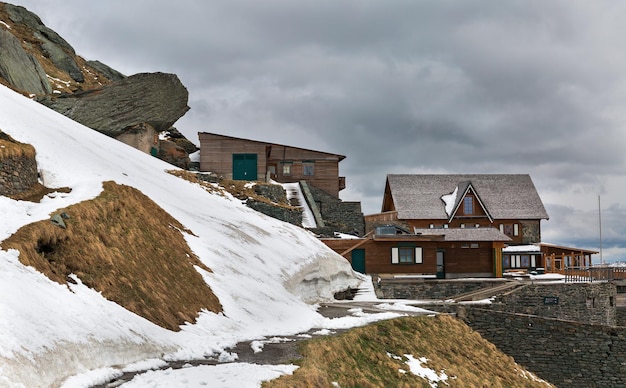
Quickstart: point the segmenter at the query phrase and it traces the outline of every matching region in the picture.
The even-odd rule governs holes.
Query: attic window
[[[466,215],[470,215],[474,214],[473,207],[473,197],[467,196],[469,197],[465,197],[463,203],[464,214]]]

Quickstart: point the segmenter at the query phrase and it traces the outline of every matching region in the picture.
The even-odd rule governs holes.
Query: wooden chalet
[[[345,188],[345,177],[339,177],[339,162],[343,160],[346,156],[284,145],[203,132],[199,132],[200,148],[200,170],[214,173],[229,179],[238,180],[272,180],[282,183],[292,183],[304,181],[338,198],[339,192]]]
[[[381,213],[365,216],[367,230],[371,230],[377,226],[392,223],[408,229],[417,228],[443,229],[448,228],[496,228],[511,238],[510,244],[529,244],[541,241],[540,220],[548,219],[548,215],[529,175],[481,174],[471,174],[451,175],[436,174],[432,175],[387,175]]]
[[[348,259],[355,270],[364,273],[374,273],[379,274],[394,273],[410,274],[416,277],[432,278],[499,277],[502,273],[501,262],[502,264],[501,249],[512,239],[495,228],[488,227],[482,228],[416,228],[410,231],[394,225],[379,226],[363,238],[349,238],[321,239],[325,244]]]

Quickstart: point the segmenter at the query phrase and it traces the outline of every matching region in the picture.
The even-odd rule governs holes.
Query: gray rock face
[[[126,76],[118,71],[101,62],[97,60],[91,60],[86,62],[87,64],[104,75],[110,80],[116,82],[126,78]]]
[[[84,78],[82,73],[75,60],[76,53],[72,46],[53,30],[44,25],[38,16],[23,7],[6,4],[5,8],[11,20],[15,23],[26,25],[34,32],[34,36],[42,42],[42,49],[59,69],[63,70],[69,74],[76,82],[83,82]]]
[[[37,60],[23,49],[20,42],[15,36],[5,29],[0,26],[0,77],[4,78],[10,85],[19,90],[33,94],[44,94],[53,92],[45,72]]]
[[[61,95],[57,97],[49,96],[38,98],[39,102],[64,115],[93,129],[114,137],[131,127],[143,123],[151,125],[158,133],[168,129],[189,110],[188,104],[188,91],[175,74],[157,73],[140,73],[99,89],[68,95]]]

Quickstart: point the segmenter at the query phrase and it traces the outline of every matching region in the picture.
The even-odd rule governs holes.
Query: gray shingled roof
[[[448,216],[445,210],[445,205],[441,197],[452,193],[458,185],[466,187],[469,181],[489,214],[495,219],[549,219],[548,215],[529,175],[525,174],[462,174],[444,175],[440,174],[422,175],[403,175],[389,174],[387,180],[392,197],[399,219],[438,219],[447,220]],[[462,195],[461,186],[458,195]]]
[[[437,235],[445,235],[444,240],[447,241],[503,241],[501,242],[511,241],[511,238],[507,236],[495,228],[487,227],[489,228],[449,228],[445,229],[425,228],[415,228],[414,233],[424,235],[422,236]]]

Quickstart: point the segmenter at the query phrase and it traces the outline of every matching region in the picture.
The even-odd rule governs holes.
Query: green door
[[[364,274],[366,273],[365,262],[365,250],[363,249],[354,249],[351,253],[351,258],[352,268],[356,271]]]
[[[437,279],[445,279],[445,270],[444,255],[444,251],[442,250],[437,250],[436,255],[436,266],[437,270],[436,275]]]
[[[257,154],[233,154],[233,180],[248,180],[250,181],[257,180]]]

